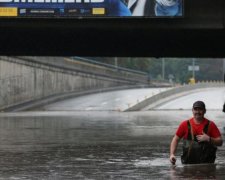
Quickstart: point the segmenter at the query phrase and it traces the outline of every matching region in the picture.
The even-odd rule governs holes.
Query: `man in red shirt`
[[[209,120],[204,117],[206,110],[204,102],[200,101],[196,101],[193,105],[192,112],[193,112],[193,116],[191,119],[183,121],[179,126],[174,137],[173,138],[170,147],[170,162],[175,165],[176,161],[175,153],[180,139],[183,138],[183,153],[181,157],[182,164],[189,164],[210,163],[214,163],[216,156],[216,152],[217,146],[222,146],[223,142],[220,131],[217,127],[214,122]]]

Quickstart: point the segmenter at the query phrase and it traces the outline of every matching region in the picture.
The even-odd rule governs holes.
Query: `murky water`
[[[178,155],[177,166],[172,166],[169,162],[169,145],[172,137],[180,121],[188,118],[192,115],[190,111],[157,111],[135,112],[85,112],[32,112],[0,114],[0,179],[51,179],[55,180],[78,179],[121,179],[125,180],[148,179],[222,179],[225,175],[225,150],[224,146],[219,148],[217,154],[216,165],[201,165],[183,166],[180,162],[179,154],[181,153],[181,146],[179,146],[177,154]],[[208,110],[209,118],[214,120],[220,129],[224,140],[225,115],[221,112],[215,111],[209,112]]]

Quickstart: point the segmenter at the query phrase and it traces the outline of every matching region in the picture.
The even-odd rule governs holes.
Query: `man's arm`
[[[222,146],[223,142],[221,135],[220,137],[214,138],[211,137],[210,140],[211,144],[218,146]]]
[[[180,138],[176,135],[175,135],[172,140],[170,146],[170,161],[174,166],[176,162],[176,158],[175,155],[176,151]]]
[[[203,132],[203,134],[201,135],[196,136],[198,141],[200,142],[207,141],[205,142],[210,142],[212,144],[216,146],[222,146],[223,142],[222,137],[220,136],[216,138],[211,137],[206,134]]]

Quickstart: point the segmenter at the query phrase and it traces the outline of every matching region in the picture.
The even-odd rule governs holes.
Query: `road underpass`
[[[2,162],[0,166],[1,179],[33,179],[34,176],[42,179],[122,179],[128,180],[133,179],[137,180],[142,179],[146,180],[153,179],[223,179],[225,170],[224,155],[225,157],[225,150],[224,146],[218,148],[216,162],[212,165],[199,165],[185,166],[181,164],[180,157],[182,148],[180,145],[177,151],[177,166],[172,166],[169,161],[169,144],[180,122],[192,116],[191,109],[184,109],[133,111],[126,112],[116,111],[112,111],[108,109],[82,109],[66,109],[69,107],[73,107],[72,98],[66,106],[65,102],[60,105],[64,108],[30,111],[0,113],[0,135],[1,139],[0,148],[0,155]],[[223,139],[225,139],[225,128],[224,113],[218,109],[212,110],[208,109],[205,117],[215,121],[222,134]],[[201,94],[210,93],[215,97],[220,97],[221,87],[214,91],[211,88],[207,93],[205,88],[201,90],[201,93],[189,94],[187,98],[190,103],[195,100],[196,96]],[[116,95],[116,99],[111,96],[107,99],[112,101],[125,96],[121,92]],[[133,90],[126,90],[126,95]],[[134,99],[135,91],[130,98]],[[97,101],[102,100],[97,95]],[[82,102],[77,105],[82,107]],[[206,107],[210,106],[207,101]],[[94,99],[89,97],[89,101]],[[122,100],[128,102],[126,98]],[[135,92],[140,95],[138,92],[139,89]],[[167,105],[172,108],[171,104]],[[102,97],[105,93],[101,93]]]

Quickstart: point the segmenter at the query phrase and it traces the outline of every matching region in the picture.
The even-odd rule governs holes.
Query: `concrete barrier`
[[[157,106],[164,103],[177,98],[188,94],[194,91],[204,88],[220,87],[224,87],[225,86],[223,82],[210,82],[206,83],[199,83],[191,85],[187,85],[176,87],[153,96],[126,110],[127,111],[135,111],[152,109]]]
[[[92,92],[113,88],[125,86],[143,85],[147,85],[147,76],[129,72],[117,71],[114,69],[99,67],[87,64],[85,65],[65,57],[16,57],[0,56],[0,85],[1,89],[0,94],[0,111],[11,110],[15,107],[29,106],[27,105],[37,101],[48,102],[44,100],[47,99],[57,100],[57,97],[66,97],[66,94],[74,95],[78,95],[83,93]]]

